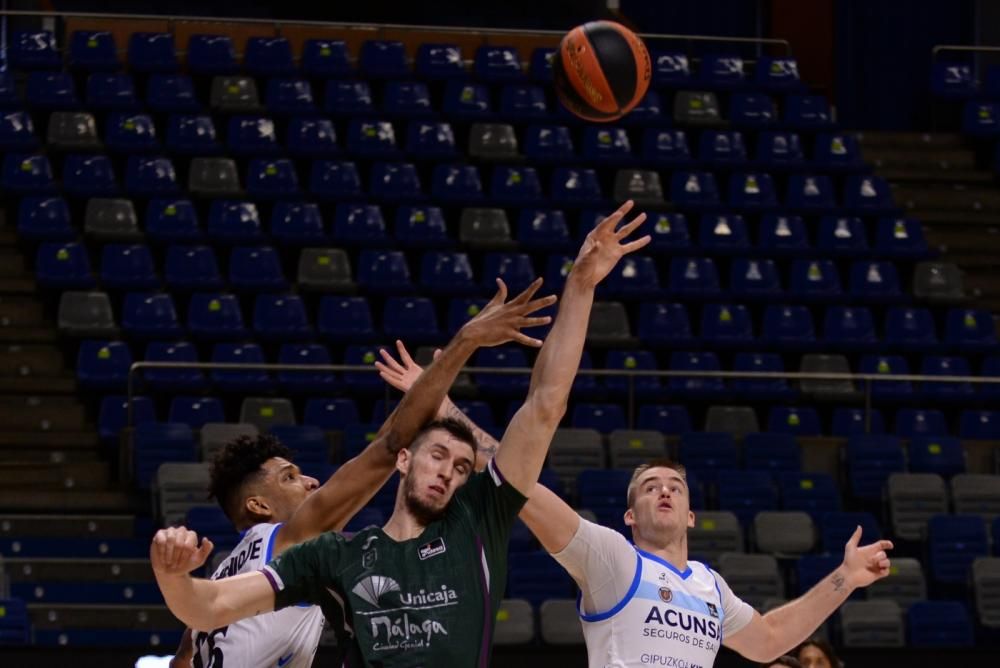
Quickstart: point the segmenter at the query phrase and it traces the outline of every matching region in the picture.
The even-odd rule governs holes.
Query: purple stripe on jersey
[[[265,566],[260,571],[267,579],[273,590],[277,595],[281,590],[274,575],[269,568]]]
[[[486,579],[486,574],[483,568],[483,564],[486,559],[482,539],[477,534],[476,539],[477,553],[479,557],[479,567],[484,605],[484,617],[483,636],[480,655],[479,666],[485,668],[489,665],[489,660],[491,645],[491,623],[490,625],[491,603],[489,584]],[[490,463],[492,466],[492,459]]]
[[[506,483],[506,480],[502,473],[496,464],[494,459],[489,460],[488,466],[497,485],[500,486]]]

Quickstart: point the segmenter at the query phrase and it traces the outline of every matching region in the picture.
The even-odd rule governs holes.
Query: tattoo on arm
[[[832,577],[832,582],[834,586],[835,591],[838,593],[842,592],[844,588],[845,580],[844,576],[839,573],[834,573]]]
[[[478,446],[478,450],[483,453],[489,458],[495,456],[498,446],[497,441],[489,434],[471,420],[458,406],[451,404],[447,410],[447,416],[461,422],[471,429],[475,435]]]

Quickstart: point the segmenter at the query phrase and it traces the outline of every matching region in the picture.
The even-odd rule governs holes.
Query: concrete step
[[[96,450],[99,444],[99,439],[95,429],[77,432],[67,431],[63,432],[57,431],[0,431],[0,449],[22,448],[22,449],[48,453],[65,450]]]
[[[44,307],[41,302],[33,298],[13,296],[0,297],[0,328],[10,327],[41,326],[49,324],[45,318]]]
[[[867,131],[857,133],[858,141],[864,149],[875,148],[894,148],[903,149],[930,148],[938,149],[953,148],[964,148],[968,146],[968,141],[961,134],[935,133],[881,132]]]
[[[72,489],[91,490],[106,490],[112,479],[110,466],[107,462],[95,461],[69,464],[15,463],[0,464],[0,486],[7,490],[23,489],[33,492],[43,489],[54,490]]]
[[[49,512],[66,513],[89,512],[110,512],[117,513],[137,511],[137,502],[123,491],[93,490],[31,490],[30,495],[23,490],[14,490],[4,487],[0,492],[0,512]]]
[[[41,537],[112,538],[135,538],[135,517],[131,515],[83,515],[75,514],[67,515],[45,514],[0,514],[0,536]]]
[[[53,396],[26,397],[0,396],[0,430],[29,431],[35,430],[46,431],[82,431],[89,426],[84,407],[73,397]]]
[[[5,560],[5,572],[9,575],[11,582],[32,582],[36,581],[55,582],[146,582],[154,581],[154,576],[148,559],[73,559],[13,558]]]
[[[105,605],[51,604],[40,603],[27,605],[33,628],[40,629],[71,629],[75,628],[92,629],[147,629],[152,630],[179,629],[184,627],[165,606],[137,605]],[[164,652],[172,653],[174,648],[165,648]]]
[[[96,448],[75,450],[40,448],[32,444],[30,446],[15,448],[8,447],[0,448],[0,463],[12,463],[16,462],[29,463],[77,463],[98,461],[101,459],[100,454]],[[88,442],[97,440],[92,435],[88,435]]]
[[[22,344],[0,346],[0,377],[13,376],[25,378],[30,377],[57,377],[65,374],[65,364],[63,354],[57,347],[49,345]]]

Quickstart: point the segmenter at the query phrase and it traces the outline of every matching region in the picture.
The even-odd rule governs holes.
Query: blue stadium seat
[[[912,259],[928,257],[930,253],[921,223],[917,220],[909,218],[889,218],[879,218],[876,230],[875,249],[880,256],[896,259]]]
[[[400,152],[396,142],[395,133],[392,124],[386,121],[374,121],[359,119],[354,119],[349,123],[347,138],[347,147],[349,151],[363,158],[388,158],[397,157]]]
[[[126,390],[128,372],[132,362],[132,355],[126,343],[118,341],[105,341],[85,340],[80,343],[75,367],[78,383],[82,389],[119,392]]]
[[[395,78],[404,79],[409,77],[411,73],[407,60],[403,43],[398,41],[378,40],[367,40],[362,44],[359,56],[359,68],[366,77],[378,79],[383,78]]]
[[[328,157],[337,154],[340,150],[337,141],[337,136],[335,128],[331,120],[324,118],[312,118],[297,117],[289,119],[286,134],[286,148],[289,154],[298,157]]]
[[[885,423],[882,415],[876,408],[870,412],[868,429],[866,426],[866,415],[864,409],[858,408],[837,407],[833,411],[831,434],[837,437],[847,437],[855,435],[862,435],[867,433],[876,434],[885,434]]]
[[[847,177],[847,182],[845,186],[844,205],[848,209],[866,214],[890,214],[897,210],[892,196],[890,184],[883,177],[868,175],[852,175]]]
[[[927,437],[947,436],[949,432],[944,415],[940,410],[932,409],[901,408],[896,415],[895,424],[895,433],[904,438],[929,436]]]
[[[902,293],[896,268],[894,264],[886,261],[876,262],[859,261],[852,264],[851,271],[850,290],[852,297],[866,301],[879,302],[893,301],[899,299]]]
[[[176,47],[172,33],[134,32],[130,37],[127,56],[129,68],[134,72],[149,73],[174,73],[177,69]]]
[[[765,310],[761,335],[761,340],[770,346],[783,349],[805,350],[814,348],[817,341],[812,317],[807,307],[792,305],[769,305]]]
[[[159,281],[154,268],[152,256],[147,246],[126,244],[107,244],[102,250],[101,273],[101,282],[103,287],[115,289],[151,289],[159,286]]]
[[[388,293],[407,293],[413,290],[408,267],[403,253],[399,251],[386,251],[364,250],[359,254],[357,281],[362,288],[375,292]]]
[[[456,295],[472,294],[478,291],[474,278],[470,262],[466,253],[444,252],[431,252],[425,254],[421,261],[420,283],[424,289],[433,294]]]
[[[406,146],[406,152],[414,158],[423,159],[440,159],[453,158],[457,156],[458,150],[456,146],[454,132],[451,125],[445,122],[414,121],[408,124]]]
[[[833,256],[859,257],[868,254],[868,244],[863,221],[857,217],[846,217],[824,216],[820,221],[817,237],[817,248],[826,256]]]
[[[303,114],[307,115],[316,113],[318,108],[315,101],[310,83],[302,79],[288,78],[273,78],[268,81],[266,92],[266,106],[271,113],[281,115]]]
[[[368,300],[364,297],[346,297],[324,296],[320,301],[317,324],[318,331],[326,340],[343,343],[353,341],[370,340],[374,335],[373,318]]]
[[[1000,378],[1000,356],[996,355],[990,355],[983,360],[981,371],[981,377],[997,379]],[[994,383],[981,385],[977,390],[982,397],[992,399],[1000,397],[1000,385]]]
[[[638,429],[658,431],[670,435],[687,433],[692,431],[691,421],[687,409],[682,406],[644,404],[640,406],[637,424]]]
[[[215,293],[194,293],[191,298],[188,311],[187,324],[188,329],[195,338],[209,340],[242,338],[246,334],[241,309],[235,296],[229,294]]]
[[[765,471],[772,474],[801,471],[802,459],[800,447],[792,435],[765,432],[747,433],[743,442],[743,451],[746,468],[750,471]]]
[[[966,586],[970,576],[970,568],[975,558],[989,556],[989,542],[986,523],[980,515],[962,514],[964,515],[936,515],[928,520],[927,533],[929,571],[932,581],[942,584]]]
[[[66,243],[48,242],[41,244],[36,252],[35,273],[39,286],[45,289],[65,290],[70,289],[88,289],[96,286],[87,252],[83,245],[73,242]]]
[[[755,92],[751,93],[733,93],[730,99],[730,120],[733,126],[740,128],[757,129],[772,126],[777,120],[777,111],[773,99],[765,93]]]
[[[0,109],[21,108],[24,103],[16,91],[14,79],[10,72],[0,72]]]
[[[176,396],[171,401],[168,414],[168,422],[178,422],[187,424],[193,429],[199,429],[207,423],[216,422],[224,422],[225,418],[222,403],[217,397],[206,397]]]
[[[23,197],[19,203],[17,229],[19,237],[28,241],[70,241],[76,238],[77,232],[72,224],[70,212],[67,202],[61,197]]]
[[[859,372],[867,374],[900,375],[909,374],[910,370],[904,358],[900,356],[866,355],[861,358]],[[872,397],[881,400],[904,400],[911,397],[914,392],[910,381],[874,381],[871,385]]]
[[[531,160],[537,162],[567,162],[573,160],[576,154],[569,128],[561,125],[537,125],[531,125],[525,130],[523,152]]]
[[[130,339],[175,339],[181,335],[181,328],[173,298],[167,293],[151,293],[131,292],[126,295],[122,308],[122,329]]]
[[[516,205],[520,206],[533,204],[542,199],[543,195],[540,181],[536,169],[529,166],[496,166],[493,172],[490,192],[492,199],[505,206]]]
[[[448,43],[421,43],[417,49],[415,57],[415,69],[418,76],[425,80],[443,80],[463,77],[465,73],[464,61],[460,45]]]
[[[199,223],[196,211],[192,202],[186,199],[152,199],[147,206],[145,220],[146,233],[151,240],[163,242],[184,242],[201,240],[203,236]]]
[[[338,243],[369,245],[379,245],[387,241],[386,227],[381,210],[378,206],[369,204],[339,204],[336,209],[333,234]]]
[[[841,555],[847,541],[860,524],[862,531],[862,544],[873,542],[883,535],[877,518],[869,512],[828,512],[822,517],[822,521],[818,525],[820,531],[822,548],[824,552],[834,555]]]
[[[800,511],[809,513],[819,526],[827,514],[839,511],[841,507],[840,493],[837,484],[829,474],[817,472],[806,473],[784,472],[777,475],[782,503],[782,509],[786,511]],[[829,574],[831,569],[824,571]],[[839,563],[841,557],[837,557]]]
[[[166,151],[177,154],[205,156],[216,155],[221,151],[221,147],[217,140],[216,130],[211,115],[172,114],[168,117],[165,143]]]
[[[794,575],[795,585],[795,593],[800,596],[805,594],[833,572],[841,563],[842,557],[832,554],[817,555],[813,554],[805,554],[795,560]],[[818,521],[814,514],[813,521]]]
[[[659,296],[662,292],[655,261],[649,256],[633,256],[622,259],[607,278],[598,288],[598,295],[602,297],[628,297],[639,298],[646,297],[653,298]]]
[[[646,344],[655,345],[678,346],[682,347],[692,344],[694,340],[687,310],[682,304],[643,301],[640,305],[638,328],[638,337]]]
[[[351,115],[367,113],[374,110],[370,86],[366,81],[344,81],[332,79],[326,83],[324,99],[324,111],[337,115]]]
[[[905,457],[899,440],[896,436],[878,435],[854,435],[847,438],[846,458],[852,495],[858,499],[866,501],[881,501],[883,493],[883,489],[890,474],[905,471]]]
[[[273,382],[267,371],[250,369],[242,370],[216,369],[211,372],[211,378],[214,385],[223,392],[233,392],[244,393],[256,391],[273,391]],[[260,364],[266,362],[260,347],[255,343],[218,343],[213,346],[211,361],[215,363],[240,364]]]
[[[658,92],[654,90],[647,90],[646,94],[641,98],[636,105],[626,116],[621,119],[622,123],[630,125],[650,125],[662,122],[664,117],[663,112],[664,108],[662,100]]]
[[[620,511],[621,501],[626,496],[631,474],[627,471],[614,469],[589,469],[583,471],[578,475],[576,488],[580,507],[594,512],[600,522],[624,533],[626,531]]]
[[[730,289],[734,296],[746,299],[762,299],[769,300],[784,294],[775,262],[770,259],[759,260],[753,259],[737,258],[731,262]]]
[[[195,93],[193,81],[189,76],[170,74],[154,74],[148,79],[147,88],[146,103],[152,111],[160,113],[196,113],[202,108]]]
[[[594,404],[590,403],[576,404],[571,417],[571,427],[582,429],[593,429],[601,433],[606,434],[618,429],[626,429],[626,421],[624,413],[620,405],[609,403]]]
[[[600,202],[604,197],[596,172],[592,169],[578,169],[562,167],[558,167],[552,172],[550,194],[552,201],[563,203]]]
[[[72,154],[66,156],[63,168],[63,189],[67,194],[88,198],[106,196],[112,196],[118,194],[119,188],[112,162],[107,155],[92,155]]]
[[[1000,411],[988,410],[963,410],[960,416],[959,434],[961,438],[973,440],[1000,440]]]
[[[292,202],[278,202],[273,206],[270,224],[270,233],[278,242],[287,245],[301,245],[318,244],[326,241],[327,237],[321,212],[318,205],[314,203]]]
[[[569,231],[563,211],[556,209],[540,209],[522,208],[519,213],[517,239],[518,243],[521,248],[532,250],[557,251],[563,251],[568,250],[571,244]]]
[[[933,351],[938,345],[938,340],[932,315],[928,309],[920,307],[908,307],[894,306],[887,311],[885,326],[885,339],[891,346],[905,350],[924,351]]]
[[[717,432],[690,432],[680,435],[678,450],[679,458],[688,470],[694,472],[703,483],[711,484],[716,481],[719,471],[738,468],[738,453],[733,436],[729,433]]]
[[[9,37],[10,41],[6,55],[10,66],[16,70],[47,70],[60,69],[62,65],[62,56],[56,43],[54,32],[49,31],[16,31]]]
[[[564,599],[569,597],[573,590],[572,580],[562,568],[544,552],[536,551],[534,552],[512,554],[510,558],[510,569],[507,595],[524,599],[534,607],[540,606],[546,599]]]
[[[133,448],[135,483],[140,490],[148,490],[160,465],[166,462],[192,462],[196,460],[196,443],[191,429],[188,425],[180,423],[145,423],[137,426],[134,433]]]
[[[791,389],[785,379],[779,378],[743,378],[731,380],[732,391],[743,396],[752,396],[772,400],[790,399],[797,393]],[[765,372],[779,373],[785,370],[781,355],[773,353],[739,353],[734,356],[733,370],[737,371],[758,373]]]
[[[159,149],[159,142],[156,135],[156,128],[150,115],[142,113],[114,112],[108,115],[105,134],[105,145],[111,153],[145,153],[154,152]]]
[[[759,133],[757,145],[756,160],[762,167],[769,169],[784,169],[798,167],[805,164],[805,156],[799,135],[793,132],[775,131],[768,131]]]
[[[263,240],[263,235],[259,213],[257,206],[253,202],[230,200],[215,200],[210,204],[207,231],[210,238],[217,242],[224,243],[255,243]]]
[[[73,79],[68,72],[32,72],[28,77],[25,86],[24,101],[29,108],[45,111],[77,109],[80,105]]]
[[[132,77],[126,74],[104,73],[95,73],[88,76],[86,87],[86,102],[88,107],[96,110],[113,111],[111,110],[124,111],[136,109],[139,105]]]
[[[488,293],[492,294],[496,289],[496,278],[502,278],[507,285],[510,294],[515,295],[527,288],[536,277],[530,256],[522,253],[488,253],[484,258],[482,278],[482,288]]]
[[[130,156],[126,165],[125,184],[126,191],[130,196],[143,197],[151,197],[168,196],[179,191],[175,169],[171,159],[164,157],[142,156]]]
[[[268,37],[256,36],[248,38],[245,45],[244,62],[244,67],[248,74],[255,77],[272,77],[289,76],[295,73],[292,50],[289,40],[283,37]]]
[[[335,201],[355,198],[361,194],[361,186],[360,177],[355,163],[350,161],[324,160],[315,160],[312,165],[309,187],[310,192],[318,199],[327,201],[331,200]]]
[[[7,151],[30,151],[38,148],[40,142],[36,134],[33,122],[30,115],[23,111],[11,111],[0,116],[0,150]]]
[[[301,66],[304,74],[308,77],[315,79],[326,79],[347,76],[354,72],[346,42],[339,40],[315,39],[308,39],[303,43],[301,57]]]
[[[191,36],[188,42],[187,53],[187,69],[193,74],[205,76],[232,75],[239,73],[239,66],[237,62],[236,48],[231,37],[227,35],[203,34],[197,34]]]
[[[98,425],[98,431],[102,444],[112,447],[118,447],[120,432],[124,427],[129,426],[128,413],[128,397],[124,395],[110,395],[102,397],[99,410]],[[145,396],[132,396],[132,416],[131,425],[156,422],[155,406],[150,398]]]
[[[33,155],[9,153],[4,156],[3,173],[0,182],[0,187],[13,194],[44,194],[54,191],[54,183],[51,165],[48,159],[42,155]]]
[[[566,280],[573,266],[574,259],[567,255],[560,254],[556,255],[550,255],[546,261],[544,280],[546,289],[558,292],[562,290],[565,286]]]
[[[274,295],[270,294],[259,294],[255,301],[253,320],[254,332],[259,339],[266,341],[293,341],[310,339],[313,335],[313,329],[309,321],[304,302],[300,296],[289,294]]]
[[[833,122],[829,104],[825,97],[821,95],[805,95],[793,94],[787,96],[785,101],[784,116],[784,123],[793,129],[812,130],[820,130],[831,126]]]
[[[274,425],[270,430],[273,435],[294,452],[294,461],[300,465],[320,463],[329,463],[330,455],[329,451],[330,446],[321,428],[311,425]]]
[[[234,116],[229,119],[227,130],[226,152],[236,156],[268,156],[277,154],[280,149],[278,142],[274,121],[269,118],[261,116]]]
[[[486,299],[480,298],[457,298],[450,300],[447,313],[447,328],[448,334],[453,335],[467,322],[478,314],[487,303]]]
[[[977,91],[977,84],[972,67],[966,63],[942,61],[936,61],[932,63],[931,78],[931,91],[936,97],[951,98],[966,98],[975,95]]]
[[[156,392],[203,392],[207,386],[205,376],[199,368],[164,368],[162,369],[145,369],[141,375],[147,387]],[[199,361],[198,352],[192,344],[187,342],[175,342],[153,341],[146,346],[145,361],[152,362],[189,363]]]
[[[724,390],[723,380],[719,378],[687,377],[671,377],[668,383],[670,391],[681,395],[685,394],[694,396],[718,394]],[[669,368],[673,371],[720,371],[720,366],[717,356],[713,352],[697,353],[676,351],[671,354]]]
[[[452,203],[474,202],[483,198],[483,188],[478,169],[475,165],[452,164],[454,165],[439,164],[433,169],[432,194],[436,199]]]
[[[633,155],[628,135],[624,129],[619,127],[596,127],[592,125],[584,129],[582,148],[582,157],[588,162],[599,162],[607,164],[627,164],[633,161]]]
[[[836,205],[832,184],[828,176],[793,173],[789,178],[786,205],[792,209],[813,213],[826,213],[831,211]]]
[[[945,340],[949,345],[962,352],[971,352],[992,350],[997,347],[996,327],[992,314],[988,311],[977,309],[950,309],[947,314]]]
[[[838,271],[835,264],[830,260],[800,260],[793,261],[790,276],[790,292],[799,299],[817,301],[836,299],[841,295],[841,285]]]
[[[345,386],[351,388],[352,395],[356,392],[384,392],[384,385],[377,373],[359,372],[344,372],[343,379]],[[374,362],[380,358],[378,354],[378,347],[371,345],[356,345],[349,345],[345,351],[344,364],[351,365],[361,365],[373,368]]]
[[[229,281],[232,287],[237,290],[256,291],[275,290],[282,291],[288,289],[288,283],[285,277],[279,255],[272,247],[268,246],[253,247],[241,246],[231,249],[229,260]]]
[[[871,311],[865,307],[851,307],[831,306],[826,311],[823,330],[823,338],[826,344],[833,348],[844,350],[868,350],[877,347],[879,341]]]
[[[654,251],[675,252],[689,250],[692,244],[686,216],[682,213],[650,212],[650,224],[644,225],[645,232],[651,235],[652,239],[649,246],[649,250]]]
[[[935,473],[945,477],[949,477],[966,471],[965,455],[961,441],[956,438],[943,434],[930,435],[926,434],[913,434],[909,446],[909,470],[915,473]]]
[[[722,470],[718,472],[718,504],[720,510],[734,512],[742,526],[750,526],[758,512],[778,510],[778,494],[771,473],[766,471]]]
[[[791,57],[779,57],[763,55],[758,59],[754,69],[754,83],[767,90],[784,92],[802,89],[802,84],[799,74],[797,60]]]
[[[802,218],[798,216],[789,216],[770,214],[766,214],[761,218],[758,246],[761,250],[775,256],[790,255],[798,255],[810,250],[810,242]]]
[[[732,166],[741,165],[747,161],[747,152],[742,133],[738,131],[722,131],[710,130],[703,133],[700,139],[698,156],[699,160],[714,166]]]
[[[529,67],[530,76],[532,80],[544,83],[550,83],[553,79],[553,62],[557,54],[557,49],[549,47],[537,47],[532,52]]]
[[[448,82],[445,88],[442,109],[447,116],[453,116],[458,119],[471,120],[489,118],[492,114],[492,108],[489,90],[487,85],[453,80]]]
[[[433,301],[425,297],[408,298],[404,297],[388,297],[385,302],[382,321],[384,334],[391,339],[397,339],[418,344],[439,341],[442,337]]]
[[[751,317],[747,307],[741,304],[708,304],[703,307],[700,334],[700,338],[714,348],[733,346],[738,346],[751,343],[754,337]]]
[[[745,75],[743,70],[744,62],[740,56],[732,54],[707,54],[702,57],[699,73],[700,84],[708,88],[732,89],[741,87],[745,81]]]
[[[476,51],[473,64],[473,71],[478,78],[488,82],[507,82],[521,80],[524,75],[521,69],[521,57],[516,47],[508,46],[481,45]]]
[[[424,199],[424,195],[420,179],[414,164],[407,162],[385,163],[379,162],[372,165],[371,186],[371,194],[379,199],[391,201],[411,201]]]
[[[642,156],[643,160],[662,167],[685,167],[690,166],[691,156],[686,134],[683,130],[657,128],[644,131],[642,142]]]
[[[824,169],[839,171],[855,171],[864,168],[864,162],[856,135],[844,133],[822,133],[817,136],[813,158],[814,162]]]
[[[698,172],[676,171],[671,175],[670,198],[677,207],[695,209],[717,206],[721,202],[716,181],[713,172]]]
[[[653,354],[646,350],[633,350],[629,351],[613,350],[608,352],[605,364],[606,369],[635,371],[633,370],[652,371],[657,370],[657,363]],[[657,394],[661,389],[661,383],[660,378],[653,376],[628,378],[620,376],[610,376],[603,379],[603,384],[610,391],[616,393],[620,396],[627,396],[630,387],[640,395]]]
[[[513,375],[475,374],[475,381],[481,392],[491,396],[519,395],[527,389],[529,380],[528,375]],[[490,368],[525,368],[529,366],[523,351],[519,348],[502,347],[498,348],[484,348],[479,350],[475,358],[474,366]]]
[[[246,181],[247,191],[248,196],[260,200],[267,200],[296,198],[301,194],[294,164],[290,159],[253,159],[249,162]]]
[[[360,420],[356,404],[353,399],[345,398],[338,399],[322,398],[313,398],[306,401],[304,412],[303,424],[317,426],[327,431],[340,431],[352,425],[358,424]]]
[[[771,175],[759,172],[733,174],[730,178],[729,185],[729,203],[733,208],[757,211],[775,208],[778,204],[777,196]]]
[[[920,601],[913,604],[906,610],[906,624],[908,632],[908,645],[914,647],[941,648],[973,647],[975,643],[975,630],[966,605],[958,601],[935,601]]]
[[[797,436],[820,436],[821,428],[819,415],[815,408],[809,407],[779,407],[771,408],[768,418],[768,431],[776,433],[789,434]]]
[[[653,82],[657,87],[679,88],[690,81],[691,75],[689,60],[685,52],[654,52],[650,54],[653,62]]]
[[[506,117],[517,120],[528,119],[545,119],[548,115],[548,107],[544,89],[537,85],[507,84],[501,89],[500,104],[500,114]]]
[[[699,225],[699,243],[702,249],[713,255],[718,255],[745,252],[751,248],[751,242],[748,229],[743,216],[730,214],[706,214],[701,217]]]
[[[206,290],[219,289],[224,285],[214,251],[209,246],[189,246],[173,245],[168,247],[164,267],[164,278],[168,286],[175,290]]]
[[[675,258],[671,260],[669,274],[670,279],[669,286],[672,293],[685,298],[711,298],[719,295],[721,291],[715,262],[710,258]]]
[[[433,206],[418,205],[416,206],[402,206],[397,209],[394,231],[395,241],[407,247],[418,248],[427,248],[447,246],[451,244],[444,215],[439,207]]]
[[[983,102],[971,100],[965,104],[962,119],[962,133],[975,138],[989,139],[996,138],[1000,133],[1000,104],[993,102]]]

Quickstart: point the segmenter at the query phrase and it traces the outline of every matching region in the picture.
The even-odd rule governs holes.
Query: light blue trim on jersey
[[[719,597],[719,608],[718,612],[719,616],[719,620],[718,624],[719,628],[719,644],[722,645],[724,634],[723,626],[725,615],[721,590],[718,583],[718,579],[714,571],[710,567],[705,566],[706,570],[712,575],[716,590]]]
[[[641,555],[664,566],[680,577],[685,580],[692,574],[690,562],[684,571],[681,571],[665,560],[653,554],[634,546],[636,551]]]
[[[659,596],[662,585],[644,580],[634,598],[646,600],[662,605],[668,605],[686,610],[699,615],[711,616],[707,603],[702,599],[683,591],[671,590],[671,600],[667,603]]]
[[[587,622],[596,622],[603,621],[613,616],[623,609],[635,594],[641,584],[642,566],[642,559],[637,553],[636,558],[636,568],[633,580],[628,591],[619,603],[609,610],[603,613],[597,613],[589,615],[583,613],[582,602],[582,593],[578,595],[577,607],[579,615],[582,621]]]
[[[265,552],[265,563],[272,562],[273,548],[276,536],[278,532],[284,523],[277,523],[270,534]]]

